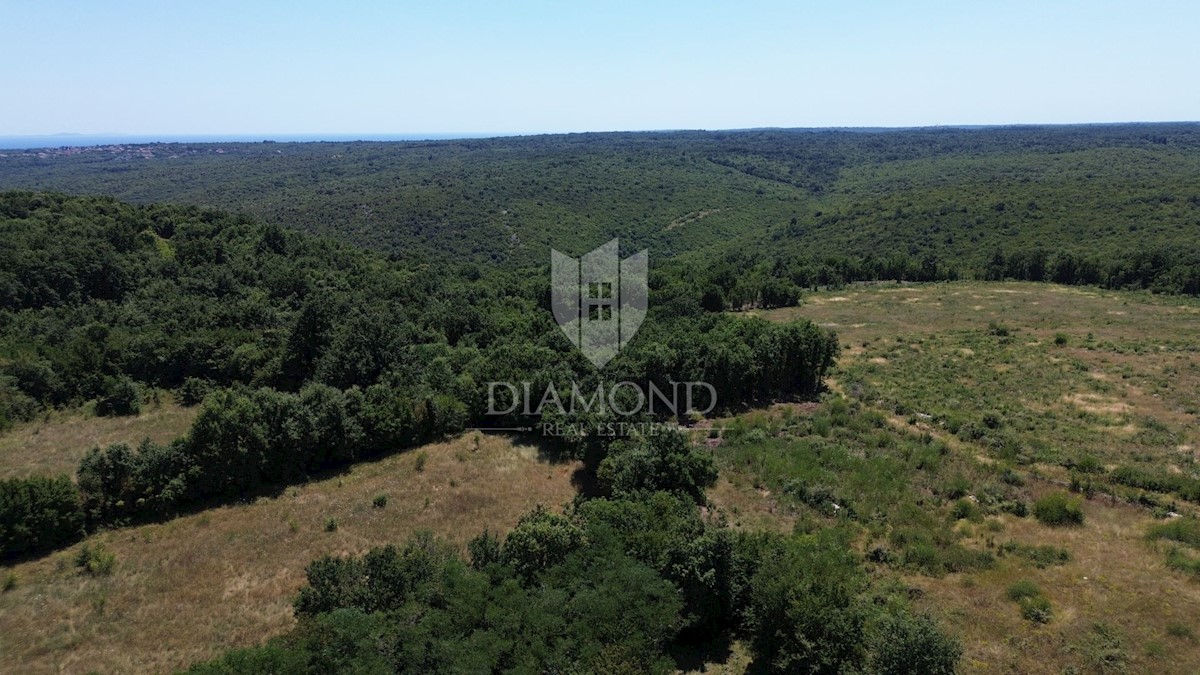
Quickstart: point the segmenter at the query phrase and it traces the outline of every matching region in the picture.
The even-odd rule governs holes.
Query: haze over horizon
[[[526,2],[505,6],[458,2],[450,6],[374,5],[348,12],[318,3],[231,3],[164,7],[142,0],[96,6],[61,3],[9,7],[0,58],[13,65],[1,97],[0,136],[101,135],[404,135],[471,136],[626,130],[950,126],[1181,121],[1200,118],[1200,89],[1187,86],[1200,62],[1191,29],[1200,19],[1200,6],[1184,2],[1018,3],[983,7],[922,1],[904,6],[864,1],[828,6],[772,2],[736,7],[715,3],[619,3],[601,6]]]

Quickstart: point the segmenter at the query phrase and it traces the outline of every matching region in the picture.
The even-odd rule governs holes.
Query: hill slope
[[[127,200],[182,202],[250,212],[271,223],[342,237],[401,256],[442,254],[519,264],[543,264],[552,246],[586,250],[617,235],[659,256],[735,244],[760,251],[766,247],[820,254],[864,255],[903,252],[981,264],[994,248],[1045,247],[1108,254],[1136,247],[1195,245],[1200,225],[1200,126],[1194,124],[1134,125],[859,131],[762,130],[731,132],[605,133],[427,142],[163,144],[58,150],[0,152],[0,187],[110,194]]]

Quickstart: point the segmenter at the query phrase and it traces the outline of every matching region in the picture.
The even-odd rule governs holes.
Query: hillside
[[[521,266],[545,264],[549,247],[589,249],[616,236],[661,258],[689,251],[737,249],[808,256],[932,255],[973,272],[981,268],[997,248],[1012,251],[1038,247],[1106,257],[1129,249],[1195,246],[1200,240],[1200,130],[1193,124],[836,131],[826,130],[582,134],[428,142],[167,144],[59,150],[0,151],[0,189],[51,189],[80,194],[107,194],[131,201],[189,203],[249,213],[271,223],[341,238],[411,260],[444,256]]]
[[[507,531],[523,513],[539,504],[558,509],[574,495],[572,480],[578,462],[555,463],[539,457],[536,448],[495,437],[471,436],[422,448],[428,459],[417,470],[414,455],[396,456],[299,485],[278,496],[210,510],[173,521],[99,533],[81,545],[101,547],[115,555],[115,569],[107,576],[95,577],[79,573],[74,563],[78,548],[4,569],[15,577],[16,588],[0,595],[0,633],[4,634],[0,673],[166,673],[231,648],[252,646],[295,625],[289,602],[301,585],[305,565],[318,555],[360,553],[381,542],[399,540],[424,529],[461,546],[479,530]],[[119,440],[135,445],[141,438],[133,432]],[[386,495],[386,505],[372,506],[379,495]],[[71,419],[60,430],[69,434],[75,425]],[[337,522],[336,531],[326,531],[329,520]],[[0,456],[6,468],[12,457]]]

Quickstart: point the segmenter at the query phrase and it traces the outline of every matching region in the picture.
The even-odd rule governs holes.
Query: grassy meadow
[[[1200,647],[1195,631],[1200,613],[1196,500],[1186,489],[1197,476],[1197,399],[1200,304],[1188,300],[1037,284],[960,282],[943,284],[859,286],[807,295],[803,306],[763,313],[773,320],[804,316],[839,331],[844,353],[821,406],[780,406],[725,422],[719,458],[726,494],[742,497],[726,506],[732,521],[756,522],[764,510],[789,518],[798,529],[851,527],[876,572],[900,585],[916,604],[936,613],[964,643],[963,673],[1198,672]],[[1045,496],[1070,491],[1082,510],[1082,525],[1053,527],[1031,513]],[[1176,476],[1165,491],[1137,488],[1130,476]]]

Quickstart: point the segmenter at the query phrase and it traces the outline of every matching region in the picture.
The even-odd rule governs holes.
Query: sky
[[[1086,2],[962,0],[954,2],[872,2],[861,0],[768,2],[640,1],[476,2],[225,2],[0,0],[0,135],[73,133],[177,134],[534,133],[620,130],[859,126],[902,126],[1200,120],[1200,2]]]

